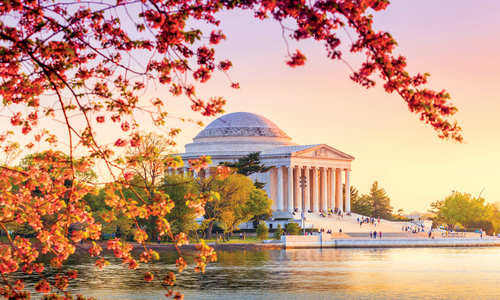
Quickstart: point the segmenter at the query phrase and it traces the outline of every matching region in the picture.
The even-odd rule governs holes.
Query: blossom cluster
[[[240,88],[228,75],[233,65],[229,59],[217,57],[215,46],[226,40],[219,18],[220,12],[237,9],[252,11],[257,19],[273,19],[281,24],[288,37],[297,41],[312,39],[325,45],[328,58],[342,60],[341,42],[337,31],[347,27],[357,33],[349,51],[363,54],[366,60],[351,76],[352,80],[368,88],[375,86],[375,76],[381,78],[385,91],[399,94],[410,110],[435,129],[439,137],[462,141],[461,128],[449,119],[457,110],[449,100],[449,93],[424,88],[429,74],[410,75],[406,70],[406,58],[393,54],[397,43],[389,33],[375,30],[371,14],[386,9],[389,0],[224,0],[147,0],[60,1],[46,0],[0,0],[0,97],[12,129],[0,134],[0,150],[9,161],[22,147],[14,138],[16,133],[31,139],[25,146],[30,149],[45,142],[50,148],[59,144],[60,139],[44,122],[49,120],[62,125],[67,134],[63,140],[68,150],[66,154],[51,150],[32,157],[32,162],[22,167],[0,166],[0,231],[8,234],[10,226],[26,226],[36,233],[35,242],[25,238],[8,236],[8,243],[0,245],[0,271],[3,280],[0,295],[17,299],[30,298],[21,282],[10,280],[7,275],[20,270],[27,273],[35,272],[41,277],[35,288],[39,293],[57,293],[67,296],[66,288],[76,274],[57,274],[50,278],[44,278],[44,266],[40,261],[40,254],[51,254],[50,267],[59,269],[81,242],[87,242],[89,255],[94,257],[96,266],[103,267],[110,263],[103,256],[103,251],[110,251],[132,269],[156,259],[157,254],[147,248],[148,235],[138,222],[154,218],[158,235],[169,238],[178,249],[189,242],[184,234],[173,235],[166,217],[173,207],[173,203],[165,193],[150,188],[146,198],[137,191],[133,200],[122,192],[125,187],[134,192],[133,178],[138,174],[130,171],[139,164],[156,156],[155,148],[145,144],[139,132],[143,114],[151,117],[152,123],[168,133],[167,145],[173,146],[180,129],[170,126],[166,102],[173,97],[183,96],[192,110],[203,116],[213,116],[222,113],[226,100],[217,96],[202,98],[197,93],[196,85],[208,82],[216,71],[226,74],[232,88]],[[82,197],[98,190],[84,176],[98,160],[103,161],[112,181],[104,184],[106,205],[111,208],[101,216],[105,221],[113,221],[118,214],[129,218],[135,225],[134,240],[145,250],[138,258],[132,255],[132,244],[115,239],[104,245],[99,242],[102,227]],[[213,249],[202,243],[199,247],[200,255],[196,260],[196,271],[204,271],[207,263],[217,259]],[[203,194],[186,196],[187,205],[201,215],[210,195]],[[179,168],[183,162],[178,158],[167,157],[152,170],[162,173],[171,168]],[[288,54],[286,63],[293,68],[306,64],[306,55],[297,50]],[[165,86],[170,94],[146,100],[144,96],[151,85]],[[98,139],[98,132],[115,126],[120,134],[109,144]],[[162,280],[168,288],[167,296],[178,298],[183,297],[171,289],[175,276],[169,275]],[[188,163],[195,172],[210,163],[206,156]],[[179,252],[177,265],[179,273],[188,265]],[[222,166],[217,168],[217,176],[227,176],[232,170]],[[126,147],[145,150],[131,155],[121,155]],[[146,273],[145,281],[163,278],[152,273]],[[212,29],[202,29],[191,26],[205,22]],[[75,159],[76,150],[85,155],[82,159]],[[286,27],[281,23],[293,21],[295,27]]]

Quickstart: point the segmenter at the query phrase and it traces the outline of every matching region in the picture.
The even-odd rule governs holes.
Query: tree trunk
[[[212,233],[214,222],[215,221],[211,221],[208,226],[207,231],[207,239],[211,239],[212,237]]]

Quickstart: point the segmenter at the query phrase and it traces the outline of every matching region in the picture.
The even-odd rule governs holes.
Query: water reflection
[[[500,294],[500,248],[423,248],[413,249],[322,249],[242,251],[218,251],[219,261],[208,268],[206,274],[199,274],[189,269],[179,276],[177,288],[183,291],[188,299],[371,299],[497,299]],[[86,255],[72,258],[73,268],[79,269],[80,279],[72,288],[78,292],[96,296],[100,299],[157,299],[163,295],[163,291],[159,285],[145,283],[142,278],[144,270],[130,271],[125,267],[113,264],[102,270],[97,270]],[[161,273],[175,269],[175,253],[162,253],[162,260],[152,267]]]

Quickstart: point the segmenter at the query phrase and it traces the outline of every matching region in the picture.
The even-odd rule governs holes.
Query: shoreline
[[[383,239],[379,240],[367,239],[349,239],[347,238],[322,241],[303,240],[299,238],[302,236],[294,236],[292,241],[286,239],[292,236],[288,236],[281,241],[271,242],[265,243],[261,242],[255,243],[207,243],[216,250],[258,250],[301,249],[366,248],[410,248],[463,247],[467,248],[482,247],[500,247],[500,239],[494,238],[479,239],[475,238],[460,238],[430,239],[418,238],[406,239],[402,238],[398,239]],[[147,248],[159,251],[175,251],[175,246],[172,244],[147,244]],[[190,244],[184,245],[179,250],[196,251],[196,244]],[[88,250],[90,244],[83,244],[76,247],[80,250]],[[142,249],[142,245],[135,243],[131,243],[135,251],[136,250]],[[105,242],[100,242],[101,246],[105,248]]]
[[[284,249],[284,245],[280,242],[268,243],[229,243],[225,244],[221,243],[206,243],[210,246],[217,250],[249,250],[272,249]],[[172,251],[176,251],[174,244],[161,244],[149,243],[145,245],[149,249],[155,250]],[[184,245],[180,247],[180,251],[197,251],[196,247],[198,244],[194,243],[192,244]],[[90,243],[86,243],[77,245],[77,249],[85,251],[90,248]],[[127,242],[133,246],[133,250],[139,250],[144,249],[142,245],[135,242]],[[106,250],[106,245],[107,241],[100,241],[96,243]]]
[[[347,238],[322,240],[319,236],[283,236],[281,241],[247,243],[206,243],[216,250],[264,250],[295,249],[360,248],[433,248],[440,247],[444,248],[451,247],[474,248],[477,247],[500,247],[500,238],[486,238],[482,239],[476,238],[441,238],[437,239],[419,238],[391,238],[374,240],[374,239]],[[148,249],[152,249],[158,251],[176,251],[174,244],[160,244],[152,243],[146,245]],[[181,246],[180,251],[196,251],[196,243]],[[77,251],[87,251],[91,246],[90,242],[76,245]],[[143,245],[133,242],[129,242],[132,246],[134,251],[143,249]],[[105,250],[107,241],[98,241],[97,243]]]

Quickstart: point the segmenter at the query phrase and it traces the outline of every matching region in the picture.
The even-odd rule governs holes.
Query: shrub
[[[478,221],[472,222],[466,226],[470,229],[477,229],[475,230],[481,229],[488,235],[493,235],[495,229],[494,228],[493,223],[489,220],[480,220]]]
[[[299,235],[300,233],[301,228],[300,227],[297,223],[288,223],[286,226],[286,230],[289,235]]]
[[[266,224],[264,223],[260,223],[257,227],[256,231],[257,235],[257,238],[262,240],[267,239],[269,234],[269,230]]]

